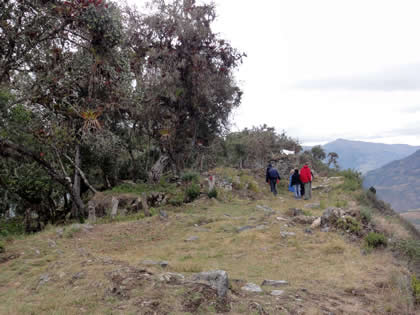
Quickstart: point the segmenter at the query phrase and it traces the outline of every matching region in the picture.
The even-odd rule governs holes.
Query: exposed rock
[[[113,196],[111,202],[112,206],[111,211],[111,217],[114,218],[117,214],[119,201],[118,198],[117,198]]]
[[[279,221],[288,221],[288,220],[282,217],[277,217],[275,218]]]
[[[183,275],[179,273],[174,273],[169,272],[161,274],[158,277],[159,281],[172,284],[176,284],[183,283],[185,279],[184,275]]]
[[[248,226],[245,226],[237,228],[237,232],[239,233],[250,229],[254,229],[255,227],[256,226],[252,226],[246,225]]]
[[[273,286],[275,287],[287,285],[290,284],[287,281],[283,280],[264,280],[261,285],[262,286]]]
[[[286,238],[288,236],[296,236],[296,233],[292,232],[280,232],[281,237]]]
[[[316,209],[320,208],[320,204],[319,202],[317,203],[307,204],[304,206],[305,208]]]
[[[47,272],[46,274],[42,274],[40,277],[39,281],[38,286],[41,286],[50,281],[51,279],[50,275]]]
[[[280,296],[284,294],[284,291],[282,290],[274,290],[269,293],[273,296]]]
[[[62,228],[57,228],[56,231],[57,236],[61,238],[62,238],[64,233],[64,229]]]
[[[344,211],[342,209],[331,207],[330,207],[326,209],[321,217],[321,226],[323,227],[327,225],[332,225],[336,223],[338,219],[344,215]]]
[[[319,218],[315,219],[311,225],[311,228],[314,229],[320,227],[321,223],[321,217],[317,217]]]
[[[304,211],[303,213],[302,209],[296,208],[289,208],[288,212],[289,216],[293,216],[292,217],[304,215]]]
[[[159,265],[164,268],[168,266],[169,264],[169,262],[165,261],[158,261],[148,260],[144,260],[140,262],[140,264],[148,266],[155,265]]]
[[[166,211],[162,210],[159,210],[159,214],[161,218],[166,219],[168,219],[168,215]]]
[[[241,287],[241,290],[251,292],[259,293],[263,292],[263,291],[260,286],[257,285],[253,283],[247,283],[245,286]]]
[[[215,270],[213,271],[203,272],[195,274],[192,277],[192,281],[200,283],[204,283],[209,285],[214,289],[216,290],[219,297],[225,297],[227,294],[229,285],[227,272],[223,270]]]
[[[261,205],[257,205],[256,208],[260,210],[264,210],[262,211],[269,213],[274,213],[275,211],[271,208],[267,206]]]
[[[186,242],[195,241],[199,240],[199,237],[197,236],[191,236],[186,239],[185,240]]]
[[[267,229],[267,226],[265,225],[258,225],[256,228],[256,230],[262,230]]]
[[[321,230],[321,232],[329,232],[329,227],[323,227]]]
[[[312,234],[313,232],[310,228],[306,228],[304,231],[304,233],[308,234]]]
[[[294,223],[303,224],[312,224],[316,219],[316,217],[312,216],[299,215],[299,216],[294,217],[292,220]]]

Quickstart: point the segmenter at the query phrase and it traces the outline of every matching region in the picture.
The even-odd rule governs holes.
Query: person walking
[[[290,172],[289,177],[289,185],[288,189],[290,192],[294,192],[295,190],[295,188],[293,184],[292,183],[292,177],[294,173],[294,172],[293,168]]]
[[[294,186],[294,194],[296,199],[300,199],[301,197],[300,189],[302,183],[300,179],[299,170],[297,169],[295,169],[293,174],[291,178],[291,184],[293,188]]]
[[[304,184],[304,200],[308,200],[311,199],[312,195],[311,197],[312,186],[311,188],[312,177],[311,170],[307,164],[305,164],[300,171],[300,179],[303,184]]]
[[[270,163],[267,168],[266,175],[266,182],[270,184],[270,189],[276,197],[277,193],[276,187],[277,181],[281,179],[279,174],[276,168],[272,167],[272,166]]]

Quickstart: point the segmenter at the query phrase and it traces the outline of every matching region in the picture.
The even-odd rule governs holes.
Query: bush
[[[1,220],[0,221],[0,237],[7,237],[17,235],[21,235],[25,233],[25,229],[22,218],[13,218],[15,219]]]
[[[181,178],[182,181],[188,183],[194,182],[195,183],[199,181],[199,174],[195,172],[189,171],[191,172],[187,172],[182,175]]]
[[[0,253],[4,253],[6,249],[5,250],[5,246],[4,242],[0,241]]]
[[[199,197],[200,193],[200,187],[198,184],[192,183],[186,189],[185,194],[186,200],[190,202],[194,200]]]
[[[370,232],[365,238],[365,240],[367,247],[373,248],[377,248],[381,246],[387,247],[387,240],[384,234],[374,232]]]
[[[218,193],[216,189],[217,188],[214,188],[208,192],[208,196],[210,199],[213,198],[217,198]]]
[[[420,263],[420,241],[412,240],[402,240],[396,243],[396,247],[402,254],[406,256],[412,261]]]
[[[349,232],[358,234],[361,230],[361,227],[359,222],[355,219],[351,217],[346,217],[344,218],[340,218],[336,223],[338,228],[347,231],[351,231]]]
[[[414,299],[416,304],[420,304],[420,280],[419,280],[414,276],[412,276],[412,280],[411,283]]]
[[[372,213],[370,209],[366,208],[365,208],[361,210],[360,213],[361,220],[366,223],[372,222],[371,221],[372,217]]]
[[[173,206],[181,206],[183,204],[184,200],[184,196],[182,195],[176,195],[172,197],[168,200],[168,203]]]
[[[349,170],[342,171],[341,170],[340,175],[344,177],[344,183],[340,185],[340,189],[341,188],[346,191],[355,191],[362,188],[362,185],[363,181],[361,173],[354,170],[348,169]]]

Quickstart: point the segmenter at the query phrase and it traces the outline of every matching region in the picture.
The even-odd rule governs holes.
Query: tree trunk
[[[168,164],[169,160],[169,157],[165,155],[161,155],[160,157],[153,166],[149,172],[148,176],[149,178],[149,182],[151,183],[155,183],[159,182],[160,178],[161,177],[164,170]]]
[[[80,200],[81,182],[81,178],[78,169],[80,169],[80,162],[81,164],[80,155],[80,145],[76,143],[75,160],[75,166],[74,177],[73,188],[73,192]],[[72,217],[74,218],[78,218],[80,214],[76,205],[73,205],[72,210]]]

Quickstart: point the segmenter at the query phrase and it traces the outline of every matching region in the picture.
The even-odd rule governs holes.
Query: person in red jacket
[[[310,169],[308,165],[306,164],[305,164],[300,171],[300,179],[301,181],[304,185],[304,200],[306,200],[311,199],[312,191],[312,187],[311,183],[312,181],[312,174]]]

